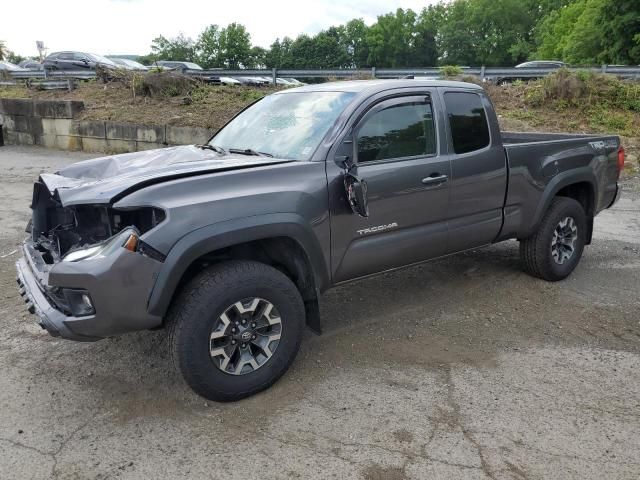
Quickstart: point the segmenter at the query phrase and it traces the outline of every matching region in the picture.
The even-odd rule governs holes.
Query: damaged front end
[[[43,258],[47,264],[53,264],[73,256],[74,252],[102,243],[127,228],[134,227],[140,236],[165,220],[165,211],[154,207],[145,207],[129,210],[118,210],[107,204],[63,206],[56,196],[51,194],[43,182],[35,182],[31,208],[33,212],[32,218],[27,227],[27,232],[31,234],[31,239],[35,248],[42,253]]]
[[[161,323],[161,319],[147,313],[147,301],[165,256],[143,241],[143,235],[164,221],[166,216],[162,209],[148,206],[136,208],[118,209],[109,204],[75,204],[64,207],[55,189],[52,193],[42,180],[35,183],[31,207],[33,214],[26,231],[30,234],[23,246],[23,257],[17,262],[18,284],[30,312],[36,314],[40,324],[53,335],[78,340],[94,340],[115,334],[155,327]]]

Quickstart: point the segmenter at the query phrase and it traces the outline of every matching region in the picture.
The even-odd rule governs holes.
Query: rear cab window
[[[445,105],[447,112],[453,148],[456,154],[463,154],[483,149],[490,145],[490,138],[489,127],[486,112],[482,102],[481,96],[475,93],[467,92],[446,92],[444,95]]]

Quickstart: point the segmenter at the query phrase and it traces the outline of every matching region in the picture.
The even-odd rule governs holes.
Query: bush
[[[440,67],[440,74],[445,78],[455,77],[463,74],[463,70],[460,66],[446,65],[448,66],[444,66]]]
[[[160,72],[147,73],[142,79],[139,85],[138,93],[149,96],[162,98],[188,95],[193,89],[202,84],[199,80],[175,72],[165,71]]]
[[[587,71],[572,72],[567,69],[561,69],[556,72],[539,80],[530,83],[530,87],[525,94],[525,99],[528,104],[534,106],[551,105],[557,108],[562,109],[573,106],[583,108],[596,107],[607,107],[640,112],[640,82],[621,80],[613,76]]]

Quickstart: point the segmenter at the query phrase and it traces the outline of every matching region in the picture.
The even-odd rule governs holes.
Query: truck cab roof
[[[338,92],[348,92],[374,94],[381,91],[399,88],[426,87],[439,87],[462,88],[477,90],[482,90],[482,87],[472,83],[455,81],[437,80],[399,79],[377,79],[375,80],[356,80],[329,82],[320,84],[308,85],[279,92],[277,94],[288,93],[315,92],[329,91]]]

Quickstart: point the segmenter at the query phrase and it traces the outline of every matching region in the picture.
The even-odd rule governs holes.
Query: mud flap
[[[304,302],[305,309],[306,315],[306,323],[309,329],[318,335],[322,335],[319,304],[317,299],[309,300]]]

